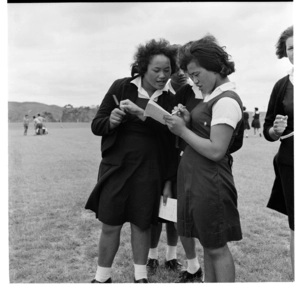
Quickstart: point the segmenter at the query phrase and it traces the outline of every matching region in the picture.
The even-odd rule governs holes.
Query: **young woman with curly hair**
[[[168,130],[167,126],[149,117],[144,116],[144,110],[150,98],[163,108],[168,109],[172,96],[165,86],[171,75],[176,69],[176,58],[177,52],[166,39],[157,40],[149,40],[145,45],[139,45],[135,54],[131,74],[134,76],[116,80],[108,90],[91,125],[92,131],[96,136],[102,136],[101,148],[102,158],[99,169],[98,182],[87,201],[86,208],[95,212],[97,217],[102,223],[102,231],[99,242],[98,265],[95,278],[91,283],[111,283],[111,269],[113,261],[119,247],[121,230],[124,223],[129,221],[131,229],[131,238],[134,266],[134,283],[148,283],[146,266],[148,253],[150,245],[150,224],[158,224],[158,214],[160,197],[162,193],[170,195],[171,183],[170,179],[175,177],[176,171],[176,165],[172,165],[171,161],[172,157],[169,143],[173,143],[175,152],[175,136]]]

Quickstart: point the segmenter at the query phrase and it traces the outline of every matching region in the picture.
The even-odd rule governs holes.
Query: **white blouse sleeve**
[[[241,120],[242,116],[242,112],[240,107],[237,101],[233,99],[228,97],[224,97],[215,103],[212,109],[212,119],[211,126],[219,124],[227,124],[234,128],[235,129],[238,122]]]

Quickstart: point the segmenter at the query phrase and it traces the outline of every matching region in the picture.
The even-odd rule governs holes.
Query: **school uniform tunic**
[[[103,159],[100,163],[98,181],[88,200],[85,208],[94,211],[98,219],[107,225],[121,225],[128,221],[143,229],[149,229],[151,224],[157,224],[158,217],[159,201],[164,182],[170,178],[173,170],[175,178],[176,173],[175,169],[167,169],[165,160],[170,149],[166,146],[166,135],[173,137],[166,126],[148,117],[144,122],[134,115],[127,114],[124,121],[117,127],[111,131],[103,126],[109,125],[109,115],[116,106],[113,102],[112,94],[116,95],[119,100],[129,99],[144,110],[149,100],[146,92],[141,86],[141,76],[133,79],[127,78],[119,80],[114,83],[105,97],[92,124],[93,132],[97,135],[103,136],[102,142],[103,146],[102,155]],[[169,95],[167,91],[157,90],[152,97],[159,105],[166,107],[169,103],[168,99]],[[113,137],[113,140],[106,138]]]
[[[234,182],[230,164],[230,157],[227,153],[222,160],[215,162],[201,155],[188,145],[185,149],[178,170],[178,211],[178,220],[177,224],[178,234],[181,236],[198,238],[203,247],[210,248],[217,248],[222,247],[229,241],[236,241],[242,239],[242,234],[239,214],[237,208],[237,193]],[[234,83],[230,82],[218,87],[211,95],[206,97],[203,102],[199,103],[191,112],[191,130],[199,136],[206,139],[210,139],[210,134],[211,126],[220,123],[225,123],[235,128],[239,121],[243,121],[242,116],[242,103],[238,95],[234,91]],[[213,112],[218,108],[219,115],[217,119],[213,119]],[[223,104],[227,105],[225,108]]]

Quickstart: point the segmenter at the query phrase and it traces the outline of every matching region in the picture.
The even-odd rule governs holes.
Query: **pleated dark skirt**
[[[142,229],[149,229],[151,224],[157,225],[159,204],[162,187],[162,183],[158,150],[156,139],[153,135],[134,133],[120,133],[113,149],[109,156],[102,160],[99,169],[99,173],[98,182],[91,194],[85,207],[95,212],[98,219],[102,222],[109,225],[121,225],[126,222],[130,222]],[[117,162],[112,159],[119,159]]]

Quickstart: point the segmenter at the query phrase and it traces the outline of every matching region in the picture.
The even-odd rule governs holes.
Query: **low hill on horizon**
[[[38,114],[40,114],[45,117],[47,122],[57,122],[61,121],[66,122],[90,122],[94,117],[97,111],[98,105],[93,108],[89,107],[80,107],[76,108],[69,104],[62,107],[55,105],[49,105],[37,102],[22,102],[8,101],[8,122],[22,122],[26,113],[31,120]]]

